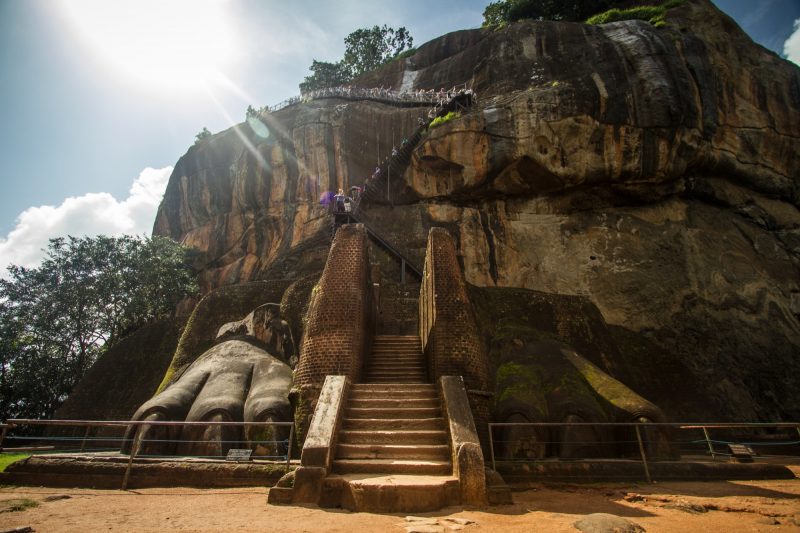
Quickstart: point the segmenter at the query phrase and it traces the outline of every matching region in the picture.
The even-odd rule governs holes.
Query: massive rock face
[[[431,132],[416,149],[406,172],[389,180],[394,207],[376,202],[361,205],[380,234],[421,263],[428,228],[442,225],[455,234],[468,283],[483,291],[516,288],[501,299],[514,310],[543,300],[555,316],[576,301],[599,315],[589,329],[606,331],[607,344],[582,351],[591,361],[661,406],[671,418],[770,420],[800,417],[800,180],[800,69],[757,45],[707,0],[698,0],[669,11],[664,29],[635,20],[599,26],[551,22],[521,22],[498,31],[470,30],[450,34],[423,45],[413,57],[395,62],[359,80],[359,85],[430,89],[468,83],[476,91],[480,104]],[[318,200],[322,192],[361,183],[379,161],[412,132],[425,109],[395,107],[377,102],[328,99],[290,107],[262,118],[267,130],[244,123],[191,148],[175,167],[153,230],[200,249],[204,289],[259,279],[292,278],[320,271],[327,251],[328,220]],[[582,332],[568,329],[563,321],[520,334],[521,345],[545,333],[579,345]],[[672,368],[691,388],[690,401],[670,397],[661,371]],[[491,346],[495,332],[484,332]]]

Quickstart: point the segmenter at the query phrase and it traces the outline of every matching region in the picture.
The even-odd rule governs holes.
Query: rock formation
[[[595,26],[576,23],[522,21],[499,30],[478,29],[451,33],[421,46],[413,56],[393,62],[356,81],[361,87],[390,86],[408,90],[470,85],[477,93],[478,104],[430,132],[415,149],[403,175],[391,175],[386,200],[361,203],[375,230],[421,267],[429,228],[440,225],[454,235],[480,329],[491,359],[496,402],[508,384],[525,381],[527,361],[540,356],[541,341],[556,340],[573,348],[583,359],[659,406],[670,420],[783,420],[800,418],[800,145],[800,69],[754,43],[708,0],[695,0],[668,11],[665,28],[634,20]],[[166,235],[198,249],[202,288],[210,295],[261,280],[287,288],[296,279],[317,279],[329,247],[329,217],[319,202],[321,193],[362,183],[380,160],[416,129],[424,108],[392,106],[386,103],[327,98],[296,105],[260,117],[260,127],[242,123],[190,148],[176,165],[154,225],[154,234]],[[189,322],[164,385],[208,347],[211,334]],[[581,369],[559,356],[551,359],[577,377]],[[307,302],[309,283],[302,298],[290,299],[297,310]],[[373,251],[375,261],[391,262]],[[278,301],[280,294],[256,302]]]

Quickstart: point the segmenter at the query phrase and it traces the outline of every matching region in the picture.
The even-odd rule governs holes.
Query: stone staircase
[[[344,412],[332,467],[333,473],[350,485],[350,498],[343,501],[344,506],[354,509],[387,512],[404,512],[430,510],[460,503],[459,482],[453,475],[449,437],[438,390],[427,378],[427,373],[418,336],[382,335],[375,337],[371,356],[367,362],[363,383],[352,385]]]
[[[362,382],[367,383],[424,384],[429,383],[425,361],[421,349],[419,336],[391,335],[376,335],[373,341],[372,350],[367,362]]]

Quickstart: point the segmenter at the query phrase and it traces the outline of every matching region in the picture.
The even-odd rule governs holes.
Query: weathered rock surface
[[[551,22],[520,22],[500,31],[470,30],[452,33],[423,45],[413,57],[394,62],[358,81],[365,86],[388,85],[428,89],[468,82],[477,92],[480,105],[430,132],[415,151],[406,173],[390,178],[394,206],[363,203],[367,217],[381,234],[421,264],[428,228],[443,225],[455,235],[468,282],[484,290],[523,289],[502,305],[525,307],[541,297],[544,315],[559,316],[553,336],[574,346],[599,367],[660,406],[672,420],[698,414],[707,419],[762,420],[795,419],[800,415],[800,321],[800,69],[757,45],[706,0],[698,0],[669,11],[665,29],[634,20],[599,26]],[[245,123],[192,147],[177,164],[155,222],[154,233],[171,236],[202,251],[204,289],[258,279],[291,278],[320,271],[327,252],[329,222],[317,199],[322,192],[356,184],[412,130],[424,109],[396,108],[386,104],[328,99],[287,108],[264,119],[270,135],[260,137]],[[577,300],[597,313],[589,331],[571,330],[562,310]],[[662,392],[670,386],[656,368],[666,369],[694,392],[690,402]],[[591,344],[589,332],[603,331],[604,349]]]
[[[604,513],[593,513],[582,518],[574,523],[575,528],[585,533],[642,533],[646,530],[639,525],[625,518],[610,514]]]

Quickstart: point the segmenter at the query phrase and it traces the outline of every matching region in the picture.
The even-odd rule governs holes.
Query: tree
[[[525,19],[567,21],[584,21],[591,16],[604,11],[617,4],[631,4],[634,0],[572,0],[568,1],[554,0],[499,0],[489,4],[484,11],[484,27],[500,25]]]
[[[203,128],[195,137],[195,141],[194,143],[195,145],[199,143],[205,139],[211,137],[212,133],[206,128],[208,127],[203,127]]]
[[[305,77],[299,88],[303,93],[313,90],[343,85],[349,83],[352,79],[377,68],[396,57],[403,52],[412,49],[413,39],[405,26],[395,29],[385,25],[381,27],[376,25],[371,28],[362,28],[351,33],[344,39],[345,45],[344,59],[333,63],[314,60],[309,68],[313,75]]]
[[[163,236],[144,239],[127,236],[116,238],[102,236],[94,238],[51,239],[47,251],[47,255],[38,268],[26,268],[13,265],[8,267],[8,278],[0,280],[0,417],[50,417],[95,359],[130,331],[150,321],[170,315],[183,297],[196,291],[194,277],[187,264],[187,250]]]
[[[332,63],[313,60],[312,64],[309,68],[313,75],[305,77],[305,81],[300,84],[300,89],[302,94],[315,90],[342,85],[347,83],[352,79],[352,75],[342,61]]]
[[[343,62],[353,77],[357,77],[367,72],[374,70],[412,46],[414,40],[404,26],[396,30],[385,25],[381,27],[376,25],[371,28],[363,28],[350,33],[345,39],[345,52]]]

